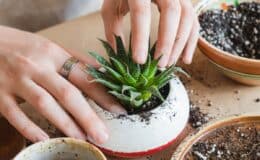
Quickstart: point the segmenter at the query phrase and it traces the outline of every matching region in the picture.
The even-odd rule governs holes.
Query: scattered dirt
[[[201,29],[200,34],[209,42],[218,48],[238,56],[255,59],[260,59],[260,3],[256,2],[250,2],[252,3],[246,2],[248,3],[241,3],[237,6],[229,6],[227,10],[214,9],[206,11],[199,16],[199,20],[201,25]]]
[[[201,127],[202,125],[207,123],[211,118],[209,117],[207,113],[205,113],[201,112],[200,108],[196,106],[192,105],[191,104],[190,113],[189,122],[192,127],[196,129],[197,128]]]
[[[186,160],[260,160],[260,123],[254,122],[256,123],[249,123],[237,124],[218,129],[214,131],[208,135],[204,137],[195,144],[186,156]]]

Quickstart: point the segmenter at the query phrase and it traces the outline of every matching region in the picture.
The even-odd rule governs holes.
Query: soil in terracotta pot
[[[185,160],[260,160],[260,123],[254,122],[256,123],[246,123],[233,125],[218,129],[214,131],[200,140],[194,144],[192,148],[186,156]]]
[[[245,3],[241,3],[237,6],[229,6],[227,10],[223,10],[219,9],[208,10],[199,15],[199,20],[201,27],[200,33],[202,37],[206,39],[208,42],[212,44],[218,48],[234,55],[237,55],[243,57],[255,59],[260,59],[260,2],[247,2]]]

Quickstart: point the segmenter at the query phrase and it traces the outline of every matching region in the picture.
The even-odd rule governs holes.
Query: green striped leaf
[[[164,99],[159,90],[156,86],[151,86],[150,91],[151,89],[152,94],[159,98],[161,101],[164,101]]]
[[[95,58],[101,65],[106,66],[110,66],[110,63],[103,57],[95,52],[88,52],[91,56]]]
[[[122,76],[117,72],[113,69],[107,66],[103,66],[106,70],[106,71],[110,73],[112,77],[122,83],[124,83],[124,80]]]
[[[112,47],[108,42],[101,39],[99,39],[101,42],[106,51],[106,52],[109,57],[113,57],[117,55],[116,54],[113,48]]]
[[[103,79],[99,78],[101,79],[95,79],[95,83],[96,82],[100,83],[108,88],[112,89],[112,90],[120,92],[121,90],[121,86],[119,85],[117,85],[109,81],[107,81]]]
[[[112,57],[110,57],[110,59],[112,63],[118,72],[123,75],[126,73],[126,70],[124,66],[121,62],[116,59]]]

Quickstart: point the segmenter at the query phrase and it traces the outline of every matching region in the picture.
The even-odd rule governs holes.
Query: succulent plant
[[[145,64],[141,65],[136,63],[132,60],[131,41],[130,42],[128,52],[125,48],[121,38],[119,36],[115,36],[116,44],[116,51],[111,47],[109,43],[105,41],[100,39],[104,47],[109,58],[107,61],[105,58],[94,52],[89,52],[89,54],[95,58],[102,67],[103,71],[101,69],[97,69],[91,66],[87,66],[85,71],[93,77],[94,77],[94,81],[100,83],[108,88],[108,92],[120,100],[120,102],[128,111],[138,109],[153,96],[158,97],[162,102],[164,99],[159,90],[161,88],[169,82],[174,76],[174,72],[181,72],[187,74],[180,67],[176,67],[173,65],[164,70],[160,70],[157,66],[158,62],[160,58],[154,60],[154,55],[156,44],[156,42],[151,48],[149,44],[149,52],[147,60]]]

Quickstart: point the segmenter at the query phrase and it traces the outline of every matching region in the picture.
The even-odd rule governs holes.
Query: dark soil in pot
[[[237,124],[217,129],[204,137],[194,144],[191,149],[185,157],[185,160],[260,160],[260,123],[254,122],[256,123],[247,123]]]
[[[138,115],[141,122],[145,122],[148,126],[150,123],[150,118],[153,114],[152,110],[156,108],[162,104],[163,103],[158,97],[154,96],[152,96],[149,100],[142,105],[139,109],[128,110],[128,115],[118,115],[114,118],[123,119],[121,120],[126,120],[126,119],[134,122],[135,120],[127,116],[129,115]],[[166,99],[168,97],[170,90],[170,84],[168,83],[159,90],[164,99]],[[130,106],[129,108],[131,108]]]
[[[208,10],[200,14],[199,20],[201,27],[200,35],[204,38],[210,43],[220,49],[229,53],[243,57],[255,59],[260,59],[260,3],[254,2],[245,2],[247,3],[242,3],[237,6],[229,6],[227,10],[223,10],[219,9]]]
[[[139,108],[127,107],[129,108],[128,113],[129,115],[136,114],[141,114],[147,112],[148,112],[153,109],[154,109],[163,103],[158,97],[154,96],[151,97],[151,98],[140,107]],[[169,93],[170,89],[170,86],[171,85],[167,84],[161,88],[159,89],[161,90],[159,90],[164,99],[166,99]]]

